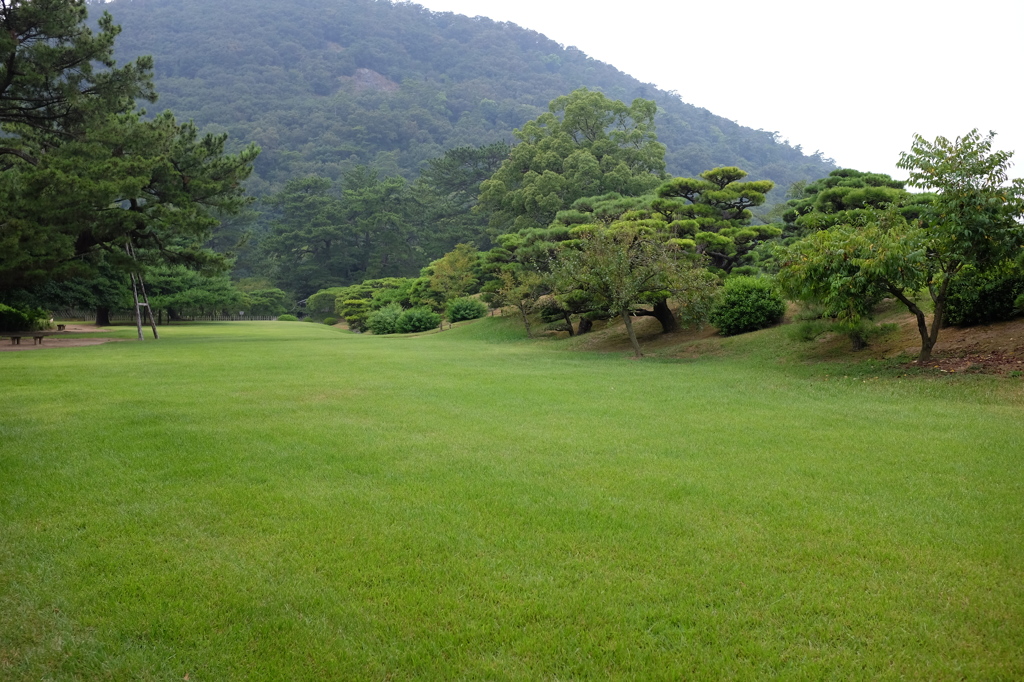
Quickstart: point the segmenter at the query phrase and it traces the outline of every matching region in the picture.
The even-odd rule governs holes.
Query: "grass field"
[[[1024,679],[1024,451],[1022,382],[993,377],[905,377],[872,368],[776,361],[766,349],[779,330],[766,331],[752,351],[694,360],[628,360],[625,355],[572,352],[570,342],[529,342],[507,320],[487,319],[448,332],[415,338],[371,338],[306,323],[224,323],[164,328],[160,341],[0,354],[0,679],[764,679]]]

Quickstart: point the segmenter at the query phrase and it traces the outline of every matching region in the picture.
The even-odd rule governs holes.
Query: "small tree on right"
[[[910,151],[902,154],[898,166],[910,172],[910,185],[935,191],[936,196],[917,218],[909,217],[896,206],[871,208],[793,244],[783,251],[779,280],[792,296],[821,302],[851,322],[869,313],[863,306],[883,295],[895,296],[915,316],[921,340],[920,362],[929,361],[942,327],[951,283],[966,265],[983,272],[1019,254],[1024,245],[1024,180],[1007,181],[1012,152],[992,151],[993,132],[984,137],[974,130],[954,140],[938,137],[933,143],[917,135]],[[931,324],[916,300],[919,291],[927,290],[933,305]]]
[[[926,214],[925,235],[927,287],[934,304],[932,327],[928,330],[924,314],[903,297],[896,295],[916,316],[922,340],[920,361],[928,360],[941,328],[951,281],[967,264],[983,272],[1018,254],[1024,245],[1024,179],[1007,180],[1013,152],[992,150],[993,132],[984,137],[975,129],[952,141],[940,136],[931,142],[916,134],[910,152],[903,152],[897,166],[908,171],[911,186],[936,191],[936,197]]]

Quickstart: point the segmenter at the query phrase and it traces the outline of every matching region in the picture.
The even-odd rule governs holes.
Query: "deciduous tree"
[[[693,258],[681,253],[678,247],[638,230],[589,230],[583,229],[579,246],[568,246],[561,251],[551,271],[557,296],[566,296],[575,291],[583,291],[608,313],[622,318],[636,356],[643,355],[632,324],[632,310],[644,301],[649,294],[667,291],[684,303],[688,322],[703,322],[709,312],[714,288],[713,278],[695,263]]]
[[[653,101],[637,99],[628,105],[583,88],[551,101],[548,112],[514,132],[519,141],[496,173],[481,185],[481,205],[495,212],[492,224],[509,232],[530,228],[546,228],[558,211],[567,208],[578,198],[612,192],[638,196],[655,188],[664,175],[664,146],[657,142],[653,123],[657,108]]]
[[[902,154],[899,166],[909,170],[912,185],[937,191],[935,197],[918,218],[908,219],[898,205],[859,211],[846,221],[815,233],[786,250],[779,277],[793,293],[823,301],[842,318],[853,320],[868,313],[866,307],[885,293],[901,301],[915,317],[921,339],[920,362],[928,361],[942,328],[950,284],[967,264],[983,271],[1019,254],[1024,245],[1024,180],[1008,181],[1007,171],[1012,153],[992,150],[993,132],[984,137],[975,130],[952,141],[940,136],[933,142],[916,135],[911,150]],[[931,321],[916,301],[917,292],[927,290],[933,305]]]

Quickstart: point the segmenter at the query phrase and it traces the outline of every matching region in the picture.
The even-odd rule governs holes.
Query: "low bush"
[[[779,321],[785,312],[786,304],[771,279],[742,276],[726,280],[722,296],[711,312],[710,321],[725,337],[753,331],[771,326]]]
[[[836,321],[831,325],[832,331],[845,335],[850,339],[852,350],[858,351],[868,347],[873,339],[880,338],[895,333],[898,329],[898,325],[894,323],[877,324],[869,319],[863,318],[854,322],[844,322]]]
[[[44,310],[36,308],[14,308],[0,303],[0,331],[29,331],[48,328],[49,314]]]
[[[338,323],[338,319],[334,317],[327,317],[323,319],[323,324],[330,326],[334,326]]]
[[[370,314],[366,322],[367,329],[376,335],[395,334],[397,330],[397,321],[404,311],[399,303],[391,303]]]
[[[479,300],[474,298],[458,298],[449,302],[446,308],[446,315],[448,320],[453,323],[461,321],[481,318],[485,316],[487,312],[487,306]]]
[[[1009,320],[1021,312],[1021,303],[1024,303],[1024,271],[1014,263],[1007,263],[992,270],[982,272],[968,266],[950,283],[945,316],[945,323],[949,325],[966,326]]]
[[[426,331],[439,327],[441,320],[441,316],[427,308],[412,308],[401,313],[396,322],[396,331],[399,333],[409,333]]]
[[[297,317],[289,314],[279,315],[277,319],[279,321],[299,321]]]
[[[813,341],[827,332],[831,331],[831,326],[827,321],[819,319],[803,320],[791,326],[788,332],[791,338],[798,341],[808,342]]]

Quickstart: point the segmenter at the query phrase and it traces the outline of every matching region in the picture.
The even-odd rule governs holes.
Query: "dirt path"
[[[25,351],[98,345],[110,342],[122,341],[125,339],[105,338],[101,337],[91,338],[65,338],[55,335],[44,337],[42,344],[35,344],[31,338],[23,339],[21,344],[14,345],[7,338],[0,342],[0,352]],[[88,324],[67,324],[65,331],[76,333],[91,333],[100,334],[111,330]]]

